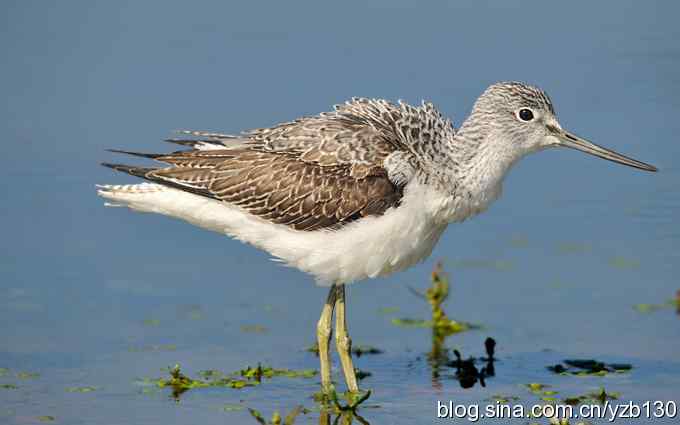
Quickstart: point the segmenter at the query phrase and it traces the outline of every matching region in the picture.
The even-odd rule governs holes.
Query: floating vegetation
[[[379,309],[378,308],[378,313],[384,315],[388,315],[396,313],[400,310],[399,309],[398,307],[383,307]]]
[[[296,419],[300,413],[307,414],[309,411],[302,406],[297,406],[287,415],[285,417],[282,423],[282,418],[278,411],[273,411],[272,417],[270,421],[266,421],[263,416],[260,412],[254,409],[248,408],[248,410],[253,418],[261,425],[292,425],[295,423]]]
[[[510,402],[514,402],[520,400],[520,397],[511,395],[498,394],[494,394],[489,398],[485,400],[491,402],[496,402],[502,404],[509,404]]]
[[[373,355],[382,354],[383,350],[377,348],[372,346],[366,345],[359,345],[357,346],[352,348],[352,352],[356,357],[360,357],[363,355]]]
[[[372,373],[370,372],[361,370],[357,368],[355,368],[355,375],[358,380],[362,380],[371,376],[372,376]]]
[[[609,400],[616,400],[620,397],[620,393],[616,392],[606,392],[603,386],[597,391],[588,393],[583,395],[572,397],[568,397],[562,400],[564,403],[570,405],[577,405],[583,403],[598,403],[603,404]]]
[[[18,389],[18,386],[14,384],[0,384],[0,388],[3,389]]]
[[[68,387],[65,391],[72,393],[87,393],[95,391],[99,389],[101,387],[89,386],[81,386],[79,387]]]
[[[634,305],[633,308],[637,311],[641,313],[649,313],[657,311],[662,309],[671,308],[676,306],[676,300],[670,300],[665,303],[659,304],[649,304],[643,303]]]
[[[0,368],[0,377],[1,377],[5,376],[9,374],[9,369],[2,367],[4,368]]]
[[[55,421],[56,418],[53,416],[49,415],[45,415],[43,416],[38,416],[37,419],[41,422],[50,422]]]
[[[157,319],[146,319],[141,323],[146,326],[155,327],[159,326],[161,322]]]
[[[550,387],[549,385],[540,383],[527,383],[529,384],[525,384],[525,386],[532,394],[539,395],[543,395],[546,388]]]
[[[17,378],[22,380],[35,379],[39,377],[40,375],[39,373],[31,372],[18,372],[16,375]]]
[[[636,269],[640,267],[640,261],[636,259],[631,259],[624,257],[620,256],[616,256],[609,259],[608,264],[613,267],[618,269],[625,270],[631,270]]]
[[[275,377],[302,378],[312,378],[317,375],[317,371],[313,369],[294,370],[286,369],[276,369],[269,367],[262,367],[259,365],[255,368],[249,367],[240,371],[239,370],[240,375],[249,379],[255,379],[259,381],[262,377],[269,378]]]
[[[153,345],[137,346],[132,346],[128,348],[128,352],[161,352],[176,351],[178,347],[174,344],[151,344]]]
[[[352,348],[352,352],[356,357],[360,357],[363,355],[373,355],[382,354],[384,351],[380,349],[373,346],[367,345],[359,345]],[[319,350],[318,345],[319,344],[315,343],[308,347],[304,350],[313,353],[317,356],[319,355]]]
[[[170,378],[166,379],[161,378],[156,381],[156,385],[160,388],[170,387],[172,390],[172,395],[177,401],[181,394],[191,389],[209,387],[219,387],[242,388],[246,386],[252,386],[260,384],[256,381],[250,381],[221,377],[216,379],[204,380],[195,380],[181,373],[179,364],[169,370]]]
[[[403,327],[422,328],[432,328],[434,322],[421,319],[401,318],[395,318],[390,321],[395,325]]]
[[[631,364],[619,363],[606,363],[591,359],[571,359],[562,361],[565,364],[557,364],[552,366],[548,366],[547,369],[555,373],[563,375],[586,376],[604,376],[610,373],[624,373],[629,371],[633,368]]]
[[[269,331],[266,327],[259,325],[242,325],[240,328],[242,332],[247,333],[265,333]]]
[[[304,370],[276,369],[259,365],[254,368],[248,367],[239,371],[227,374],[221,372],[216,370],[207,370],[198,373],[204,379],[193,379],[182,373],[178,364],[168,370],[170,378],[161,378],[154,380],[143,380],[141,385],[154,385],[159,388],[171,387],[173,398],[178,399],[181,394],[191,389],[211,387],[223,387],[237,389],[259,385],[263,378],[283,377],[294,378],[313,378],[318,372],[312,369]]]
[[[558,399],[555,397],[559,392],[555,390],[549,390],[550,385],[543,384],[539,383],[530,383],[524,385],[530,392],[536,396],[541,400],[545,402],[552,403],[557,403]]]
[[[657,304],[637,304],[632,307],[636,310],[641,313],[649,313],[668,308],[675,308],[678,314],[680,314],[680,289],[676,293],[675,298],[667,300],[665,303]]]
[[[309,346],[304,349],[305,351],[313,353],[318,357],[319,353],[318,343],[315,343],[310,346]]]

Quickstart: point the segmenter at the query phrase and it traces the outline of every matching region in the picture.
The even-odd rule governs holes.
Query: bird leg
[[[320,317],[317,326],[317,339],[319,354],[322,391],[327,394],[332,390],[331,375],[331,365],[330,361],[329,348],[332,331],[331,323],[336,300],[336,286],[334,283],[331,287]]]
[[[345,284],[340,284],[336,286],[335,308],[336,320],[336,346],[341,362],[346,383],[349,391],[355,393],[359,391],[354,368],[351,356],[351,340],[347,332],[345,305]]]

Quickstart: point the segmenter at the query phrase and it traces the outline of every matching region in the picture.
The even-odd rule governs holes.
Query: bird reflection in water
[[[464,360],[458,350],[454,350],[455,360],[450,359],[445,343],[447,337],[474,328],[470,324],[449,319],[442,307],[449,294],[449,285],[447,276],[443,271],[441,263],[439,262],[432,273],[432,281],[431,285],[424,294],[411,290],[417,295],[427,300],[432,310],[431,326],[432,330],[432,347],[427,357],[432,373],[432,384],[435,389],[442,389],[440,377],[443,367],[456,368],[455,378],[459,381],[462,388],[470,388],[478,382],[482,386],[486,386],[485,378],[495,376],[494,359],[496,341],[488,337],[485,342],[486,357],[478,359],[471,357]],[[480,361],[485,363],[479,370],[477,365]]]

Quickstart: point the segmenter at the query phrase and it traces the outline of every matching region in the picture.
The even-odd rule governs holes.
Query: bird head
[[[551,101],[547,94],[539,88],[517,82],[504,82],[491,85],[479,98],[475,104],[471,117],[461,130],[471,134],[484,134],[485,138],[494,140],[499,149],[512,152],[518,157],[533,152],[552,147],[566,147],[574,149],[615,162],[647,171],[657,171],[656,167],[633,159],[593,143],[564,130],[558,121]]]

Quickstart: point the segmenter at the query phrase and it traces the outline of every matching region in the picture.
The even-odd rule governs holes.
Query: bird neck
[[[516,162],[522,155],[512,144],[502,138],[495,128],[475,125],[474,117],[470,116],[451,140],[446,142],[438,169],[444,171],[437,178],[440,188],[448,192],[451,199],[455,201],[455,216],[450,217],[450,221],[457,221],[471,216],[483,211],[495,200],[499,197],[502,191],[502,183],[505,176]]]

